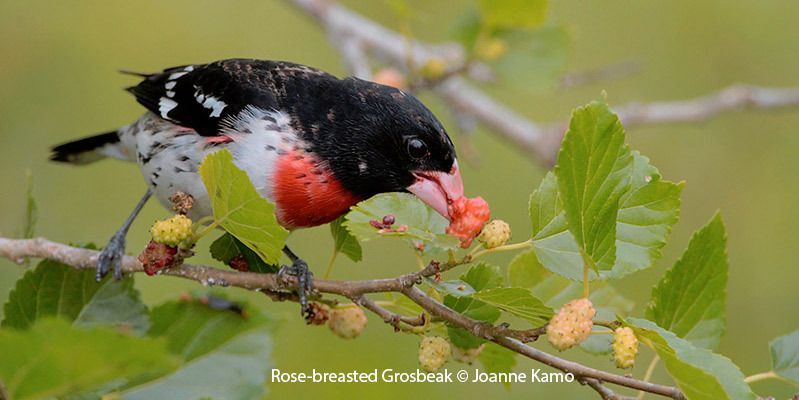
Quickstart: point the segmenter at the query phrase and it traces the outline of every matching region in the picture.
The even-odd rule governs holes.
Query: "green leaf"
[[[753,400],[757,398],[744,381],[744,376],[736,365],[726,357],[717,354],[707,349],[696,347],[689,342],[645,319],[630,318],[627,322],[640,340],[653,348],[664,362],[666,369],[687,398],[693,400]]]
[[[518,255],[513,259],[508,268],[509,281],[512,286],[528,288],[549,307],[557,309],[567,302],[571,300],[582,296],[582,283],[576,283],[549,271],[539,263],[532,251]],[[625,316],[632,310],[634,303],[619,293],[615,288],[603,282],[594,283],[589,297],[597,311],[596,319],[612,320],[619,316]],[[605,354],[611,351],[611,335],[591,335],[588,340],[580,344],[580,347],[589,352],[597,354]]]
[[[502,286],[503,282],[503,278],[500,272],[499,267],[482,262],[480,262],[470,267],[460,278],[460,279],[468,284],[476,291],[494,288]]]
[[[552,317],[553,313],[552,309],[547,306],[528,289],[520,288],[505,288],[501,287],[481,291],[474,294],[470,297],[484,302],[501,310],[528,321],[534,326],[542,326]]]
[[[569,129],[565,135],[555,171],[569,229],[586,259],[584,261],[596,271],[612,269],[616,258],[616,219],[619,209],[619,201],[624,193],[629,189],[633,158],[628,146],[624,142],[624,130],[618,118],[605,103],[594,102],[573,111]]]
[[[548,0],[505,0],[501,1],[491,0],[480,0],[479,4],[484,23],[492,29],[503,29],[518,28],[531,29],[541,25],[545,21],[548,7]]]
[[[500,82],[509,90],[527,93],[549,90],[557,85],[567,63],[570,50],[572,46],[572,36],[566,26],[556,25],[541,27],[533,31],[521,30],[516,30],[499,34],[499,38],[506,43],[507,53],[497,60],[495,67],[498,73]],[[523,79],[524,84],[520,86],[516,83],[519,79]]]
[[[350,234],[348,230],[342,225],[344,221],[344,217],[342,216],[331,222],[330,227],[331,233],[334,239],[334,248],[336,252],[341,252],[353,261],[358,262],[362,260],[362,250],[360,245],[356,238]]]
[[[680,200],[683,184],[662,180],[658,170],[650,164],[648,158],[634,150],[631,185],[630,189],[621,199],[617,217],[616,236],[616,261],[612,271],[602,276],[606,278],[618,278],[636,271],[651,267],[661,256],[660,249],[664,246],[673,226],[679,218]]]
[[[448,296],[459,297],[467,296],[475,293],[475,289],[473,288],[467,283],[461,280],[452,280],[437,282],[428,278],[427,282],[440,293],[442,293]]]
[[[799,329],[790,334],[776,338],[769,343],[772,363],[772,370],[778,375],[799,384]]]
[[[478,358],[482,365],[484,370],[489,373],[511,373],[517,362],[516,357],[516,353],[506,348],[494,343],[488,342],[481,351]],[[506,388],[510,386],[510,382],[505,382],[503,383]]]
[[[470,318],[490,323],[493,323],[500,318],[501,314],[500,310],[495,307],[475,299],[470,296],[457,297],[448,295],[444,297],[444,304],[448,307]],[[463,329],[459,327],[447,324],[449,340],[456,346],[463,349],[471,349],[479,347],[485,340],[475,336]]]
[[[232,154],[227,149],[208,154],[198,169],[211,201],[215,222],[255,252],[268,264],[278,264],[282,253],[288,231],[278,224],[274,211],[274,206],[257,192],[246,172],[240,169],[234,164]]]
[[[578,245],[568,228],[568,224],[558,189],[558,182],[554,173],[549,172],[542,181],[539,187],[531,196],[529,204],[529,211],[532,227],[533,248],[539,261],[550,270],[575,281],[583,281],[583,262]],[[594,271],[590,271],[590,278],[598,277]]]
[[[118,281],[108,277],[99,283],[95,281],[95,271],[91,269],[76,269],[54,261],[45,260],[39,263],[36,268],[27,272],[17,283],[4,306],[5,317],[0,326],[18,329],[28,329],[40,318],[54,316],[63,318],[78,326],[112,325],[131,329],[135,332],[144,333],[150,324],[146,306],[140,300],[138,291],[134,289],[134,280],[132,276],[127,276]]]
[[[121,378],[130,379],[156,375],[169,370],[178,362],[167,350],[163,340],[128,336],[108,328],[89,329],[73,329],[68,322],[61,319],[46,318],[38,320],[25,331],[0,329],[0,353],[2,357],[0,364],[0,378],[5,384],[10,397],[17,400],[41,398],[52,398],[95,388],[101,385]]]
[[[726,232],[720,215],[716,214],[707,225],[694,233],[684,254],[664,276],[652,291],[651,301],[646,311],[647,317],[665,329],[672,331],[678,336],[687,339],[699,347],[716,348],[725,329],[725,307],[728,264],[726,252]]]
[[[34,238],[36,226],[38,219],[38,208],[37,203],[33,195],[33,176],[29,169],[27,172],[26,205],[25,221],[23,235],[24,238]]]
[[[448,221],[413,195],[406,193],[383,193],[358,203],[345,217],[346,221],[343,224],[349,231],[353,235],[361,241],[365,241],[380,237],[396,237],[403,238],[412,242],[421,241],[432,247],[443,249],[454,249],[459,247],[459,239],[444,233]],[[408,228],[404,232],[382,231],[371,225],[370,221],[381,221],[385,215],[394,215],[396,222],[392,225],[396,229],[403,225]]]
[[[247,264],[249,272],[266,273],[273,273],[279,270],[279,266],[268,264],[256,253],[239,240],[229,233],[225,232],[211,244],[210,249],[211,256],[215,259],[222,262],[227,266],[234,257],[241,255]]]
[[[127,400],[166,398],[175,400],[207,398],[244,399],[261,398],[265,393],[264,385],[267,374],[271,369],[271,338],[269,321],[259,313],[246,316],[227,310],[218,310],[197,302],[169,302],[152,310],[153,325],[150,336],[162,336],[167,339],[169,351],[178,355],[183,362],[177,370],[169,375],[151,381],[139,382],[136,386],[123,388],[121,396]]]

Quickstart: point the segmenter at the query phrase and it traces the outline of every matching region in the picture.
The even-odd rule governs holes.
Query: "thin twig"
[[[462,328],[477,337],[492,341],[518,353],[562,371],[572,373],[578,378],[590,378],[677,399],[685,399],[680,390],[676,388],[642,381],[634,378],[615,374],[591,368],[578,363],[566,360],[526,345],[520,339],[529,338],[541,333],[541,328],[529,331],[518,331],[469,318],[445,306],[416,287],[423,279],[455,267],[459,263],[443,263],[431,262],[424,269],[393,278],[351,281],[317,280],[313,281],[313,291],[338,295],[349,298],[390,321],[394,320],[412,326],[425,323],[421,318],[402,316],[392,313],[363,296],[368,293],[391,292],[400,292],[420,306],[430,315]],[[274,274],[265,274],[224,270],[206,266],[184,264],[163,270],[161,274],[194,280],[207,285],[232,286],[264,292],[281,300],[296,300],[296,296],[286,295],[288,289],[296,288],[296,278],[286,277],[285,282]],[[73,247],[42,238],[30,239],[11,239],[0,237],[0,256],[20,263],[27,257],[43,258],[60,262],[75,268],[84,269],[95,268],[99,252],[92,250]],[[141,265],[134,257],[127,256],[122,259],[122,270],[127,273],[144,272]]]
[[[600,395],[603,400],[634,400],[634,398],[620,395],[616,393],[612,390],[603,385],[601,381],[593,378],[581,378],[579,382],[590,387],[596,391]]]

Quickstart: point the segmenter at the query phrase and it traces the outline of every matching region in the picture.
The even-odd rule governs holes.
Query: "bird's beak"
[[[454,200],[464,196],[463,184],[457,161],[455,161],[449,173],[437,171],[413,171],[416,181],[406,189],[418,197],[440,214],[449,220],[451,220],[448,210],[448,206]]]

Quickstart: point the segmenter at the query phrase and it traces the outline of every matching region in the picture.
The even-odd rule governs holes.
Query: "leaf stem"
[[[653,358],[647,368],[642,381],[649,382],[660,359],[659,355],[655,354]],[[636,398],[638,400],[644,399],[645,392],[640,390]]]
[[[469,255],[471,261],[472,261],[482,256],[496,252],[509,251],[518,250],[528,248],[532,246],[532,239],[523,242],[512,244],[505,245],[496,247],[491,249],[485,249],[474,251]]]
[[[333,267],[339,251],[334,250],[331,255],[328,262],[324,276],[324,279],[329,279],[330,276],[332,272]]]
[[[751,383],[763,380],[770,379],[776,379],[780,377],[772,370],[768,371],[755,374],[748,376],[744,379],[744,382]]]

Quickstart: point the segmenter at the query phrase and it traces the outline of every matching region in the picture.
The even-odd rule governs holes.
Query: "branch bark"
[[[463,65],[467,58],[465,50],[459,44],[432,45],[403,37],[400,33],[386,28],[330,0],[291,0],[292,4],[313,18],[328,31],[338,32],[333,42],[348,37],[360,43],[379,59],[399,69],[418,68],[434,58],[445,61],[448,65]],[[565,122],[545,123],[535,122],[503,103],[491,97],[461,76],[453,76],[439,82],[430,88],[449,106],[470,114],[496,134],[527,154],[533,155],[537,161],[549,166],[554,163],[563,134],[567,126]],[[622,122],[628,128],[636,125],[693,122],[709,119],[721,113],[746,109],[773,109],[799,106],[799,87],[771,88],[748,85],[733,85],[711,94],[694,99],[645,103],[630,103],[616,109]],[[343,58],[349,58],[348,51],[342,51]],[[352,60],[346,60],[349,65],[355,64]],[[362,59],[357,64],[363,66]]]
[[[365,296],[370,293],[389,292],[400,292],[420,306],[430,315],[462,328],[474,335],[494,342],[524,356],[564,372],[573,373],[578,380],[585,383],[605,397],[610,389],[597,390],[597,384],[610,383],[676,399],[685,399],[680,390],[674,387],[656,384],[591,368],[550,354],[522,343],[524,339],[534,340],[544,332],[542,328],[520,331],[471,319],[443,305],[416,287],[425,277],[431,277],[457,265],[431,262],[424,269],[392,278],[350,281],[328,280],[314,280],[313,287],[315,291],[344,296],[374,312],[397,329],[400,323],[415,326],[423,324],[424,319],[393,314]],[[204,285],[232,286],[255,291],[265,292],[271,297],[283,300],[293,300],[292,296],[281,296],[298,284],[293,277],[278,278],[277,274],[264,274],[224,270],[206,266],[184,264],[160,271],[161,275],[175,276],[200,282]],[[30,239],[12,239],[0,237],[0,256],[21,264],[28,257],[48,259],[81,269],[95,268],[99,251],[78,248],[40,238]],[[126,256],[122,261],[122,268],[124,273],[136,273],[144,271],[140,263],[134,257]]]

